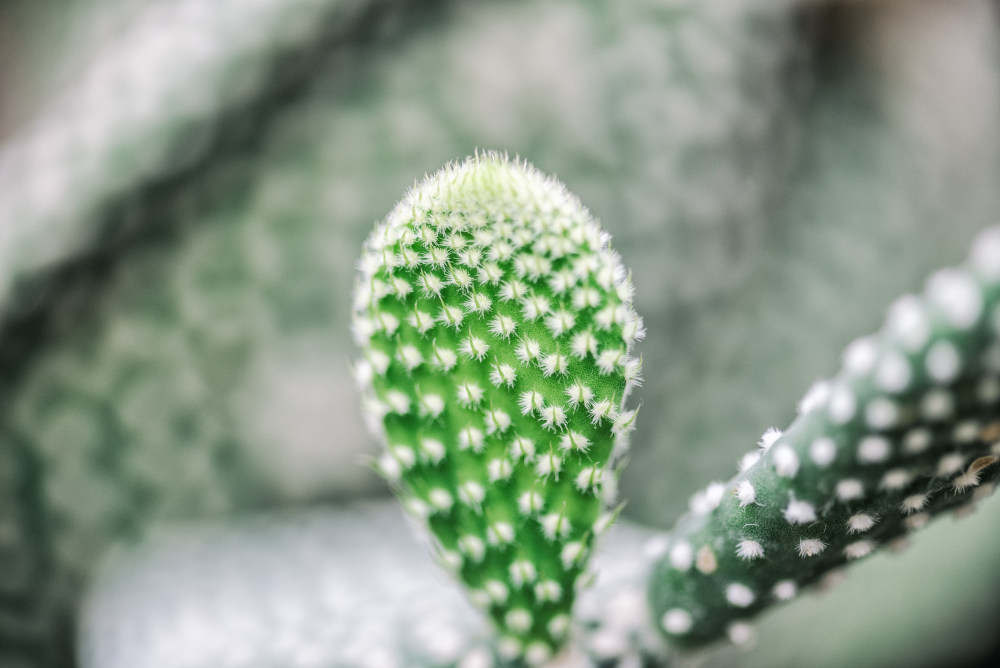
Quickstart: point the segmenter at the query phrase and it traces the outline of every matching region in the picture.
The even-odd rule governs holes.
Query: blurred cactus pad
[[[625,451],[625,436],[635,427],[636,411],[625,406],[630,389],[640,382],[640,363],[630,352],[645,330],[633,307],[631,282],[607,235],[563,185],[525,164],[489,152],[444,168],[414,188],[367,240],[355,294],[354,332],[364,354],[356,370],[363,390],[365,412],[388,446],[376,467],[396,487],[407,509],[426,521],[437,541],[440,561],[456,571],[501,630],[500,653],[536,664],[548,659],[568,635],[574,591],[591,576],[584,570],[596,536],[611,520],[601,512],[616,499],[616,466]]]
[[[705,667],[929,666],[975,660],[993,647],[1000,618],[996,497],[963,522],[931,521],[901,557],[878,548],[823,598],[798,585],[835,582],[842,561],[894,540],[890,534],[983,492],[997,466],[977,469],[992,418],[976,398],[992,287],[966,262],[984,309],[972,329],[955,328],[927,292],[916,297],[933,325],[924,349],[895,348],[912,371],[907,388],[895,394],[855,365],[889,350],[886,306],[965,254],[976,236],[1000,214],[1000,23],[987,0],[943,2],[788,0],[483,1],[311,0],[80,0],[66,4],[9,0],[0,17],[0,667],[177,668],[179,646],[186,666],[451,665],[456,652],[417,652],[428,607],[453,612],[434,649],[490,647],[458,622],[491,619],[520,645],[558,646],[544,622],[576,598],[566,651],[583,647],[598,665],[636,662],[634,647],[695,645],[722,632],[746,640],[745,618],[797,588],[796,601],[755,617],[759,641],[750,653],[727,646],[696,650]],[[600,399],[624,394],[626,367],[602,375],[599,356],[573,357],[573,337],[589,327],[602,354],[619,328],[600,329],[599,308],[582,317],[550,284],[508,274],[495,285],[467,272],[492,309],[488,319],[458,300],[459,328],[441,322],[441,302],[429,309],[435,338],[456,355],[446,374],[400,308],[428,301],[414,276],[407,297],[382,296],[422,362],[374,330],[369,342],[389,359],[385,376],[371,375],[382,431],[434,424],[445,455],[437,469],[416,443],[369,437],[351,366],[359,357],[351,326],[359,249],[416,178],[480,147],[499,147],[558,177],[593,214],[564,199],[573,224],[600,219],[637,288],[633,303],[649,333],[639,348],[646,380],[628,402],[642,407],[623,468],[614,460],[613,422],[588,420],[564,392],[577,378]],[[517,537],[504,556],[525,548],[560,576],[560,599],[534,608],[528,632],[510,630],[542,578],[516,588],[490,539],[488,519],[510,522]],[[401,495],[428,504],[431,483],[453,499],[449,511],[428,511],[432,549],[416,544],[387,504],[371,526],[352,501],[390,494],[375,472],[394,473]],[[538,491],[572,500],[573,524],[561,524],[550,505],[529,519],[511,499],[494,519],[495,484],[523,488],[538,478],[538,453],[552,453],[564,467]],[[796,404],[818,377],[846,384],[859,403],[850,423],[824,425],[830,404],[797,418]],[[563,452],[561,437],[520,406],[528,382],[590,441],[587,453]],[[414,377],[449,383],[475,377],[484,399],[474,409],[443,388],[441,423],[422,414]],[[553,312],[533,321],[498,292],[512,278],[547,296]],[[563,351],[571,378],[516,357],[525,330],[546,355]],[[894,402],[900,425],[883,431],[868,424],[865,404],[878,397]],[[601,514],[625,501],[616,520],[635,540],[589,537]],[[580,491],[576,480],[588,458],[609,469],[600,494]],[[943,422],[926,420],[922,396],[951,396],[953,415]],[[461,450],[460,418],[482,432],[484,451]],[[574,332],[555,336],[546,322],[566,301]],[[531,431],[536,459],[510,456],[511,437]],[[501,437],[484,422],[490,399],[512,421]],[[459,555],[458,579],[439,573],[427,554]],[[497,354],[516,374],[513,387],[490,382]],[[460,496],[463,481],[483,486],[482,514]],[[841,479],[860,481],[864,497],[844,501],[836,492]],[[867,532],[843,534],[855,513],[879,518]],[[148,554],[149,570],[130,572],[115,556]],[[468,333],[489,347],[481,361],[461,351]],[[488,613],[476,616],[450,580],[461,581]],[[931,435],[923,454],[907,454],[908,432]],[[562,572],[562,549],[583,544],[581,562]],[[497,313],[515,322],[508,340],[489,331]],[[877,335],[841,363],[838,354],[863,332]],[[574,592],[575,575],[597,569],[596,587]],[[812,447],[822,430],[834,440],[836,458],[824,469],[829,446]],[[390,390],[408,394],[408,413],[391,412]],[[699,571],[699,554],[711,542],[715,572]],[[631,575],[608,585],[609,555]],[[900,503],[929,491],[926,507],[903,513]],[[797,553],[803,538],[825,544],[812,558]],[[728,479],[749,448],[760,460]],[[184,535],[175,551],[158,541],[170,530]],[[344,563],[354,557],[373,566],[360,577]],[[654,605],[633,605],[655,581]],[[818,525],[788,523],[793,519],[816,513]],[[929,376],[935,373],[959,367],[951,382]],[[622,300],[594,281],[600,299]],[[980,481],[955,495],[953,481]]]
[[[927,524],[934,515],[951,509],[961,514],[992,494],[1000,471],[1000,336],[1000,227],[980,234],[965,266],[941,270],[929,278],[923,296],[905,295],[891,305],[884,327],[875,335],[857,339],[846,348],[841,373],[815,384],[798,403],[799,416],[784,433],[771,428],[740,461],[740,474],[726,483],[714,483],[691,499],[691,513],[680,521],[665,549],[668,553],[651,579],[651,598],[663,630],[679,644],[698,644],[718,638],[740,622],[772,603],[792,600],[803,585],[812,584],[831,569],[871,555],[874,551]]]

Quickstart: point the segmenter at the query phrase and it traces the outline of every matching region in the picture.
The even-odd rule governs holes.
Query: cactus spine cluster
[[[923,295],[905,295],[891,306],[881,331],[848,345],[839,374],[813,386],[800,402],[798,417],[784,433],[771,429],[763,435],[758,448],[740,460],[740,473],[726,483],[714,483],[691,499],[691,510],[663,545],[664,556],[656,567],[650,584],[650,599],[659,626],[676,645],[702,644],[728,633],[734,640],[747,636],[744,620],[775,602],[793,599],[799,589],[848,561],[859,559],[925,525],[938,512],[963,509],[992,492],[1000,467],[1000,227],[983,232],[964,266],[939,271],[928,280]]]
[[[356,367],[366,415],[387,446],[375,466],[390,481],[408,510],[428,525],[441,561],[454,571],[500,631],[498,647],[503,657],[537,663],[549,659],[567,636],[575,589],[588,581],[586,566],[595,538],[610,521],[616,486],[616,467],[637,414],[624,406],[631,388],[640,381],[640,361],[630,355],[633,344],[644,335],[642,322],[633,309],[631,281],[604,233],[585,208],[561,184],[525,164],[489,152],[446,167],[412,189],[366,241],[355,294],[354,333],[363,353]]]

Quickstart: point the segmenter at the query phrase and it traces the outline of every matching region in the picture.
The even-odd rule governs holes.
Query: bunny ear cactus
[[[840,373],[815,385],[800,402],[798,417],[784,433],[770,429],[740,463],[741,472],[727,483],[714,483],[691,499],[691,512],[678,523],[651,578],[650,600],[661,628],[676,646],[705,643],[728,633],[734,640],[746,635],[743,620],[773,603],[792,599],[799,589],[846,562],[863,558],[927,523],[934,515],[949,510],[960,511],[993,491],[1000,464],[1000,227],[981,234],[966,265],[934,273],[921,296],[907,295],[892,304],[882,330],[847,346]]]
[[[637,414],[624,406],[631,388],[640,382],[640,363],[630,352],[645,330],[633,308],[631,282],[607,235],[565,187],[526,164],[490,152],[444,168],[412,189],[366,241],[356,288],[353,327],[363,355],[357,366],[365,413],[387,448],[375,464],[412,514],[426,521],[441,561],[466,584],[473,602],[485,610],[500,632],[498,647],[504,657],[540,663],[557,651],[567,635],[575,589],[588,581],[586,565],[596,536],[610,521],[616,486],[616,470]]]

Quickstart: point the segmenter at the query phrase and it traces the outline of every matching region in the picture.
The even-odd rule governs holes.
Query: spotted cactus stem
[[[624,407],[631,388],[640,383],[640,362],[630,352],[645,330],[633,308],[631,282],[607,235],[566,187],[525,164],[490,152],[445,167],[412,189],[366,241],[356,290],[353,326],[363,356],[356,366],[366,416],[387,447],[375,464],[412,514],[427,523],[440,559],[467,586],[472,601],[486,612],[499,631],[498,647],[503,656],[538,663],[556,652],[567,635],[575,590],[590,579],[586,566],[596,536],[611,522],[617,468],[638,411]]]
[[[798,416],[786,431],[767,430],[756,449],[742,457],[739,473],[726,483],[713,483],[692,498],[690,510],[671,534],[650,583],[650,600],[662,631],[677,645],[695,645],[729,635],[734,641],[750,637],[745,619],[775,603],[793,599],[801,588],[817,581],[847,562],[864,558],[886,545],[901,545],[906,534],[925,525],[936,514],[950,510],[964,512],[993,491],[1000,469],[1000,304],[1000,227],[981,233],[966,264],[937,272],[927,282],[923,295],[905,295],[892,305],[880,332],[854,341],[845,350],[841,371],[830,380],[817,382],[800,401]]]

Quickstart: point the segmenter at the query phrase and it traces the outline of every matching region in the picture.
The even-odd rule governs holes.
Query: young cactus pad
[[[792,599],[799,589],[846,562],[862,558],[924,525],[936,514],[949,510],[961,511],[993,491],[1000,464],[1000,228],[989,229],[978,238],[965,265],[938,272],[928,280],[923,296],[907,295],[893,304],[879,333],[859,339],[846,348],[842,370],[830,380],[817,383],[800,402],[798,417],[785,432],[766,431],[757,449],[743,457],[738,475],[726,483],[714,483],[692,499],[691,512],[678,523],[652,576],[650,595],[657,622],[674,644],[699,644],[727,634],[734,639],[747,636],[741,620],[776,602]]]
[[[639,382],[640,362],[629,354],[643,334],[642,322],[633,309],[631,282],[608,238],[584,207],[560,183],[525,164],[490,152],[447,166],[412,189],[366,241],[359,269],[353,327],[363,355],[357,366],[365,413],[387,448],[376,464],[411,513],[427,522],[442,563],[454,571],[500,631],[499,649],[506,657],[541,662],[555,652],[567,634],[575,588],[586,582],[586,564],[596,535],[611,520],[607,510],[615,495],[617,465],[637,413],[624,407],[631,388]]]

